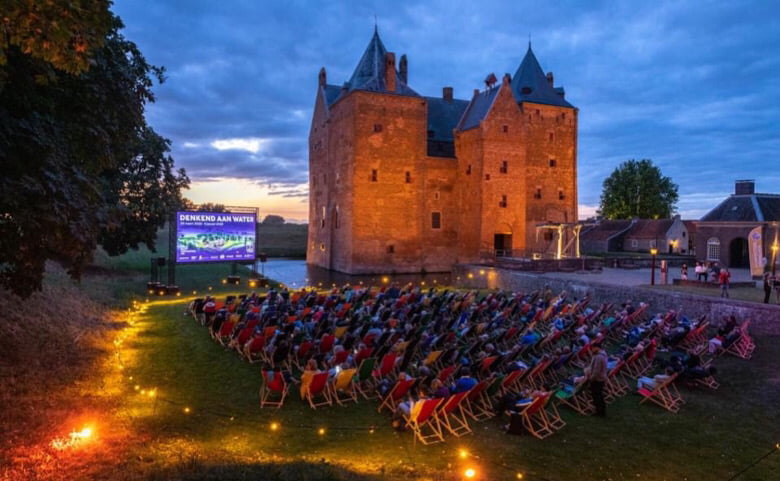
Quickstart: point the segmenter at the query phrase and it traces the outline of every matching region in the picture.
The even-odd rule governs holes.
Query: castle
[[[576,160],[578,110],[565,100],[563,89],[554,87],[552,73],[544,74],[530,46],[513,77],[507,74],[500,80],[490,73],[484,90],[475,89],[470,101],[455,99],[452,87],[444,87],[442,97],[423,97],[410,87],[406,55],[401,56],[396,66],[395,54],[387,51],[376,30],[350,79],[341,86],[328,84],[326,70],[321,68],[309,139],[309,224],[307,263],[351,274],[450,271],[454,263],[475,262],[492,255],[530,256],[549,252],[557,241],[552,230],[538,230],[539,224],[577,222]]]

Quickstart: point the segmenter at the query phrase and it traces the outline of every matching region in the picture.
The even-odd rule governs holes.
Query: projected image
[[[177,263],[217,262],[224,261],[253,261],[255,257],[256,233],[256,215],[243,213],[177,212],[177,250],[176,259]]]

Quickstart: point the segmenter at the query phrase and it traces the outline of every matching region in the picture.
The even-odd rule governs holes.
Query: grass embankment
[[[178,479],[379,480],[412,479],[457,480],[467,465],[476,467],[482,480],[514,479],[519,471],[529,480],[594,480],[619,479],[724,481],[771,449],[780,437],[780,411],[776,410],[780,381],[776,369],[780,354],[780,336],[758,336],[754,360],[716,359],[720,390],[682,388],[686,404],[676,416],[651,405],[640,405],[638,396],[628,395],[609,406],[607,419],[587,418],[562,410],[568,425],[543,442],[527,436],[507,436],[501,431],[502,419],[473,424],[475,434],[427,447],[415,443],[411,434],[392,431],[386,414],[376,414],[376,401],[312,410],[300,401],[294,389],[283,409],[259,409],[260,367],[246,363],[209,339],[206,329],[185,314],[188,298],[153,298],[142,313],[110,312],[91,298],[115,303],[117,299],[144,298],[143,275],[89,277],[76,289],[57,271],[42,294],[22,303],[4,295],[3,346],[0,428],[3,432],[0,478],[9,479]],[[226,266],[210,265],[178,273],[186,293],[212,285],[214,294],[224,295],[228,290],[217,283]],[[97,439],[76,449],[59,452],[49,446],[50,439],[93,423]],[[738,477],[739,481],[777,479],[780,472],[780,456],[776,453]],[[462,447],[471,454],[465,461],[457,456]],[[273,421],[282,426],[275,432],[269,428]]]

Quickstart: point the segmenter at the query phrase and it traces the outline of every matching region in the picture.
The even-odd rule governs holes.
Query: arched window
[[[707,259],[716,261],[720,260],[720,243],[719,238],[713,237],[708,239],[707,244]]]

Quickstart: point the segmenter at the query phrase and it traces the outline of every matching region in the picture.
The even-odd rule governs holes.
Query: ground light
[[[69,448],[73,448],[86,442],[92,438],[94,433],[92,427],[87,426],[78,431],[74,431],[70,433],[68,438],[57,438],[51,441],[51,446],[55,449],[60,450],[64,450]]]
[[[476,470],[472,468],[469,468],[464,471],[464,477],[467,479],[473,479],[476,475]]]

